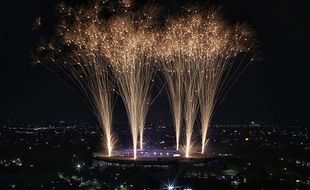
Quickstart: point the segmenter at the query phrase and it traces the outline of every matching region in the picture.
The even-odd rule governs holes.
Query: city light
[[[81,170],[82,166],[81,164],[76,164],[76,168],[79,172]]]

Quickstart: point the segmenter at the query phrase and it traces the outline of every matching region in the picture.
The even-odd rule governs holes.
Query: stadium
[[[209,156],[203,155],[201,153],[197,153],[190,157],[185,157],[181,152],[174,150],[157,149],[139,150],[137,152],[137,157],[135,160],[133,157],[133,149],[126,149],[122,150],[113,152],[113,156],[108,156],[104,153],[100,152],[93,153],[93,167],[121,167],[125,168],[130,167],[156,168],[167,168],[172,167],[176,165],[183,164],[194,164],[202,162],[209,159]]]

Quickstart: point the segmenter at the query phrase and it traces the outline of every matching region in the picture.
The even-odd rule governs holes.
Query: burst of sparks
[[[144,128],[146,117],[151,101],[150,92],[154,74],[154,67],[159,67],[164,75],[167,86],[175,129],[176,149],[180,149],[181,127],[184,121],[185,129],[185,156],[190,157],[193,144],[193,135],[196,118],[200,115],[201,131],[201,153],[205,152],[207,132],[216,104],[224,88],[233,64],[234,59],[239,53],[249,51],[251,46],[251,34],[245,26],[241,25],[230,26],[221,20],[217,11],[202,12],[196,11],[189,11],[183,16],[178,18],[170,17],[160,30],[154,30],[154,9],[148,6],[140,12],[133,14],[129,11],[112,17],[108,19],[104,19],[100,16],[102,12],[100,3],[95,3],[93,8],[73,9],[60,4],[59,10],[64,16],[57,29],[60,37],[56,43],[50,43],[44,46],[40,46],[39,50],[48,50],[52,62],[61,64],[75,80],[84,92],[103,130],[105,138],[105,145],[109,156],[111,156],[115,142],[115,138],[112,131],[113,89],[114,80],[118,87],[118,93],[121,97],[125,106],[131,131],[134,157],[137,158],[137,148],[143,149]],[[131,6],[132,0],[120,0],[127,7]],[[67,51],[69,52],[68,56],[63,56]]]
[[[45,50],[49,52],[49,57],[52,63],[56,65],[61,65],[65,72],[76,82],[83,92],[90,106],[97,118],[99,123],[103,130],[104,136],[104,145],[106,148],[108,156],[112,156],[112,153],[116,139],[113,134],[112,127],[113,99],[113,79],[109,72],[110,68],[104,54],[102,53],[104,45],[102,46],[105,39],[105,33],[102,29],[103,23],[97,18],[99,9],[96,7],[92,11],[80,10],[75,10],[61,5],[59,8],[61,12],[65,15],[57,28],[59,36],[57,43],[51,43],[40,47],[41,50]]]
[[[168,91],[173,115],[176,135],[176,147],[179,148],[180,129],[182,120],[181,116],[183,116],[185,127],[185,148],[186,146],[185,156],[189,158],[192,141],[192,136],[196,118],[199,110],[200,112],[202,145],[202,154],[205,150],[207,130],[217,98],[221,90],[222,85],[225,81],[224,79],[232,65],[232,58],[244,51],[248,51],[250,34],[247,32],[246,28],[241,25],[230,27],[220,20],[215,11],[211,11],[206,14],[196,12],[192,13],[190,12],[182,18],[169,20],[166,29],[163,33],[160,43],[157,47],[156,55],[161,61],[162,69],[167,82]]]
[[[144,127],[147,113],[149,108],[150,100],[150,91],[153,75],[153,67],[150,61],[149,52],[153,51],[152,48],[155,41],[155,34],[151,31],[147,30],[141,22],[137,22],[129,16],[122,16],[114,19],[108,24],[109,32],[109,37],[106,42],[105,53],[111,65],[112,70],[118,82],[120,95],[122,98],[125,105],[131,130],[133,144],[134,156],[136,159],[136,154],[138,139],[139,138],[140,149],[143,149],[143,145]]]
[[[126,7],[130,7],[132,3],[133,0],[121,0],[121,3]]]

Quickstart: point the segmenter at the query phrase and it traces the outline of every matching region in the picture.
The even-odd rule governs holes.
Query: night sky
[[[310,11],[306,4],[307,0],[294,1],[290,0],[279,1],[271,0],[224,0],[216,5],[221,5],[223,13],[228,19],[244,21],[250,26],[257,36],[258,46],[258,61],[252,63],[242,75],[216,111],[213,123],[258,121],[276,124],[283,123],[293,123],[299,120],[302,124],[309,125],[308,112],[309,97],[308,93],[309,85],[307,65],[309,64],[309,45],[309,34],[308,30],[310,17],[305,14]],[[94,119],[91,112],[80,98],[77,92],[71,90],[54,74],[41,66],[31,66],[30,52],[39,41],[40,35],[37,31],[33,31],[33,23],[36,17],[41,16],[43,25],[47,25],[44,33],[49,33],[48,28],[52,28],[55,23],[53,19],[56,1],[50,0],[29,0],[25,1],[1,1],[1,32],[0,77],[0,118],[40,120],[66,119],[70,120],[81,119]],[[148,120],[165,120],[169,117],[167,101],[161,95],[155,102],[150,111]],[[115,119],[123,120],[126,116],[121,104],[117,104]]]

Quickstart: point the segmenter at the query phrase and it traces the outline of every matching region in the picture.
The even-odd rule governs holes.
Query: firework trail
[[[184,69],[181,64],[175,64],[175,62],[171,60],[166,60],[165,58],[164,60],[162,56],[158,56],[161,64],[161,70],[164,75],[167,88],[166,88],[172,113],[175,130],[176,144],[176,150],[179,150],[180,142],[181,127],[182,121],[182,108],[184,96],[183,95],[183,75]],[[166,47],[168,46],[163,46]]]
[[[176,62],[173,50],[174,48],[171,46],[173,38],[166,30],[161,33],[161,37],[158,41],[155,52],[154,50],[155,57],[157,57],[159,63],[159,67],[163,74],[165,79],[164,84],[166,85],[166,89],[168,96],[174,124],[175,131],[176,145],[176,150],[180,150],[180,140],[182,120],[182,108],[184,97],[184,80],[183,82],[184,65],[179,63],[181,61]]]
[[[56,62],[62,65],[81,87],[89,101],[104,131],[109,155],[111,155],[114,142],[111,126],[112,120],[112,81],[115,80],[118,86],[118,92],[121,97],[125,105],[131,130],[133,144],[134,156],[136,158],[138,139],[139,138],[140,149],[143,149],[143,144],[144,128],[146,117],[150,104],[150,93],[154,70],[149,55],[154,45],[157,34],[152,31],[152,16],[155,12],[153,8],[146,6],[135,13],[126,10],[122,13],[120,13],[107,19],[102,18],[102,9],[101,4],[95,1],[93,6],[76,9],[68,7],[62,4],[58,7],[63,16],[57,28],[58,35],[55,42],[49,52],[52,62]],[[125,4],[130,6],[131,1],[121,1]],[[65,56],[66,59],[61,59]]]
[[[107,148],[108,155],[111,156],[115,139],[112,132],[113,88],[113,80],[117,83],[118,93],[121,97],[126,109],[132,136],[134,158],[137,158],[137,148],[143,149],[144,128],[146,117],[151,101],[150,94],[154,73],[154,64],[158,64],[165,78],[170,101],[170,105],[173,115],[176,137],[176,150],[180,149],[181,126],[184,122],[185,129],[185,156],[190,157],[193,144],[193,135],[196,118],[200,115],[201,131],[201,152],[205,153],[206,139],[209,124],[214,112],[215,105],[229,86],[229,82],[239,70],[232,72],[235,59],[240,53],[250,51],[252,43],[251,34],[244,25],[236,25],[232,26],[222,21],[217,11],[207,11],[187,10],[183,16],[177,17],[168,17],[165,23],[155,23],[156,8],[148,6],[139,11],[133,12],[125,8],[132,7],[133,0],[118,0],[120,4],[125,7],[124,12],[113,12],[117,14],[106,19],[102,17],[102,5],[95,1],[94,6],[75,9],[61,5],[59,9],[63,16],[61,22],[57,27],[58,35],[55,42],[39,48],[49,53],[52,62],[62,66],[81,88],[88,100],[105,134],[105,144]]]
[[[199,68],[191,52],[194,45],[198,46],[195,41],[198,36],[193,35],[192,22],[196,19],[190,20],[187,18],[181,18],[177,19],[170,19],[163,34],[161,43],[157,51],[163,59],[163,72],[167,81],[168,90],[175,124],[176,138],[177,149],[179,149],[179,141],[181,128],[182,118],[184,118],[185,128],[185,153],[186,157],[190,157],[190,150],[192,145],[191,141],[192,137],[193,129],[198,110],[198,101],[197,97],[198,89],[198,76]]]
[[[80,88],[85,96],[86,99],[97,118],[99,123],[103,130],[104,136],[104,144],[106,147],[108,156],[111,156],[115,140],[112,130],[113,97],[113,79],[109,71],[109,66],[103,53],[103,46],[106,34],[102,29],[104,26],[98,17],[99,8],[96,6],[91,11],[86,9],[78,10],[66,7],[62,5],[60,9],[63,16],[61,21],[57,28],[57,42],[48,44],[40,47],[40,50],[45,50],[44,55],[50,59],[54,66],[56,65],[61,67]]]
[[[111,65],[111,68],[118,82],[119,88],[119,93],[122,98],[125,105],[131,130],[133,143],[134,159],[136,157],[138,138],[139,137],[140,149],[143,149],[143,144],[144,128],[146,117],[150,104],[150,93],[154,70],[153,71],[153,66],[150,62],[150,52],[155,42],[155,34],[147,29],[142,20],[136,20],[130,15],[125,15],[112,18],[108,24],[109,32],[109,36],[107,39],[105,49],[105,53]]]
[[[252,45],[252,35],[249,31],[246,26],[242,25],[229,26],[221,20],[217,12],[212,11],[203,17],[205,17],[205,22],[200,26],[201,30],[205,30],[200,38],[204,40],[200,43],[204,45],[202,49],[196,56],[200,69],[199,75],[200,79],[199,86],[199,93],[198,97],[199,101],[201,130],[201,152],[205,154],[205,150],[207,141],[206,137],[210,121],[214,112],[214,109],[218,101],[223,98],[222,94],[229,88],[231,87],[233,79],[240,72],[240,68],[244,68],[246,64],[241,62],[236,62],[235,58],[243,52],[247,52],[250,51]],[[233,67],[237,65],[234,69]]]
[[[239,25],[230,27],[221,20],[216,11],[202,12],[189,10],[184,17],[177,19],[173,18],[169,20],[166,29],[162,35],[160,44],[157,50],[158,56],[162,61],[162,68],[167,84],[174,121],[176,133],[176,142],[178,150],[182,119],[181,116],[183,115],[185,126],[185,156],[189,158],[192,145],[192,136],[197,114],[200,113],[202,145],[202,154],[205,151],[206,137],[208,126],[213,113],[215,104],[219,98],[219,94],[225,89],[224,83],[230,80],[229,74],[233,64],[233,58],[242,52],[249,51],[251,34],[244,25]]]

